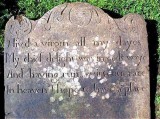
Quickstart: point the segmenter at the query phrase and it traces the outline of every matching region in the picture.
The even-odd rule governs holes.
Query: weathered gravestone
[[[148,67],[149,63],[148,47],[146,27],[146,23],[142,17],[136,14],[129,14],[120,19],[114,19],[100,9],[85,3],[73,3],[71,4],[64,4],[56,7],[46,13],[43,17],[36,21],[32,21],[24,17],[20,17],[17,19],[11,18],[6,25],[5,33],[4,72],[5,76],[5,106],[6,118],[27,119],[39,119],[44,118],[61,119],[90,119],[125,119],[150,119],[150,96],[149,71]]]

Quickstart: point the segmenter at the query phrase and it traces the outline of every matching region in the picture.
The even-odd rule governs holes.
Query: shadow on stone
[[[150,91],[151,105],[150,103],[151,107],[151,118],[154,119],[155,119],[155,105],[154,101],[155,103],[156,89],[157,83],[158,67],[158,55],[157,51],[158,47],[158,37],[157,26],[156,28],[157,24],[157,21],[153,20],[146,20],[147,24],[148,39],[149,45],[149,51],[150,63],[150,67],[149,65],[150,69]]]

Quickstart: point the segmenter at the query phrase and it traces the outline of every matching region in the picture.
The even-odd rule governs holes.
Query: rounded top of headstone
[[[39,26],[39,24],[53,23],[54,24],[62,24],[75,25],[79,27],[93,26],[94,25],[98,24],[102,24],[107,21],[112,19],[109,15],[104,13],[104,11],[97,7],[91,5],[87,3],[83,3],[78,2],[74,3],[66,3],[58,6],[49,11],[39,20],[37,25]]]

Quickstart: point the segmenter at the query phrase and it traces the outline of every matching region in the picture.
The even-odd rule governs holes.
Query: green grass
[[[158,119],[160,119],[160,106],[159,108],[160,104],[159,103],[155,103],[157,104],[156,117]],[[160,100],[160,96],[158,96],[157,95],[156,100]]]
[[[1,2],[0,3],[0,9],[1,7],[0,14],[0,49],[3,49],[4,43],[4,29],[6,21],[6,18],[8,21],[9,17],[9,13],[7,9],[6,9],[4,4]]]
[[[157,78],[157,82],[158,86],[157,84],[157,89],[155,101],[156,107],[156,113],[157,119],[160,119],[160,75],[158,75]]]
[[[18,4],[20,11],[25,11],[24,15],[29,18],[32,19],[37,19],[41,17],[43,15],[49,10],[53,8],[53,7],[66,2],[87,2],[91,4],[107,10],[109,10],[119,14],[123,16],[129,13],[137,13],[141,15],[146,19],[150,20],[154,20],[157,21],[157,26],[158,38],[160,42],[160,0],[126,0],[128,1],[122,0],[18,0]],[[4,35],[3,36],[4,24],[8,21],[3,19],[9,19],[10,15],[10,12],[4,7],[4,3],[3,5],[1,1],[0,3],[0,7],[4,9],[0,13],[0,47],[3,47]],[[157,104],[157,110],[156,115],[157,113],[157,118],[160,118],[160,95],[159,91],[160,89],[158,89],[155,103]],[[160,85],[160,77],[159,75],[157,79],[158,85]],[[158,48],[157,51],[160,57],[160,43]]]

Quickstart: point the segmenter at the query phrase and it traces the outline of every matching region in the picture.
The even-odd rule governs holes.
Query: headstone
[[[129,14],[120,19],[114,19],[100,9],[89,4],[85,3],[68,3],[60,5],[47,12],[43,17],[35,21],[30,20],[22,16],[16,18],[12,17],[6,25],[5,34],[4,63],[5,91],[5,108],[6,118],[27,119],[50,119],[105,119],[150,119],[150,94],[149,71],[149,60],[146,24],[144,20],[140,15],[134,14]]]

